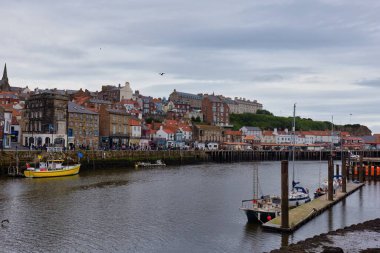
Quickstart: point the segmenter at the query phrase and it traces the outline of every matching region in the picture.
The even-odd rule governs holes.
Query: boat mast
[[[333,136],[334,126],[333,119],[333,115],[332,115],[331,130],[331,146],[330,150],[331,148],[330,152],[331,158],[333,154],[333,144],[334,146],[333,141]]]
[[[258,195],[259,182],[258,181],[258,165],[259,164],[255,163],[253,165],[253,199],[257,200],[259,198]]]
[[[295,117],[296,107],[296,103],[294,103],[293,117],[292,134],[293,132],[292,141],[292,173],[292,181],[296,180],[295,179],[295,147],[295,140],[296,142],[295,135]],[[294,187],[295,186],[291,187],[294,188]],[[293,181],[292,184],[293,186]]]

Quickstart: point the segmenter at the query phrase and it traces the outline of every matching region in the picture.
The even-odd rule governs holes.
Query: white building
[[[11,133],[12,115],[12,111],[7,109],[4,111],[4,115],[3,130],[4,130],[3,137],[3,148],[11,148]]]
[[[263,137],[262,136],[262,130],[258,127],[247,126],[243,126],[240,130],[242,132],[243,136],[255,136],[259,138]]]

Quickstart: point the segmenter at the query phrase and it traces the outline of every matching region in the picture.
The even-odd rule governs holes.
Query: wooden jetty
[[[347,193],[339,191],[335,194],[333,200],[329,202],[327,194],[295,208],[290,210],[289,211],[289,215],[288,228],[281,227],[281,216],[269,221],[263,225],[264,228],[276,231],[283,232],[293,232],[301,226],[310,220],[323,212],[365,185],[362,183],[357,184],[355,183],[347,183],[346,189]]]

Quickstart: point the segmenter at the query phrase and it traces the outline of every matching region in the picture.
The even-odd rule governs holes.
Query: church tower
[[[3,76],[1,80],[0,81],[0,91],[10,91],[10,87],[7,74],[7,70],[6,63],[5,64],[3,74]]]

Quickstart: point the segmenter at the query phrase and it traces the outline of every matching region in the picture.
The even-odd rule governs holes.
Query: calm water
[[[289,236],[263,231],[260,226],[247,224],[245,215],[239,209],[242,200],[252,197],[252,171],[253,163],[235,163],[233,164],[207,164],[192,166],[170,167],[162,169],[152,169],[130,170],[114,169],[107,171],[85,171],[76,176],[62,178],[40,179],[0,179],[0,219],[10,219],[8,227],[0,227],[1,252],[262,252],[277,248],[283,244],[296,242],[315,235],[356,223],[379,217],[380,201],[380,183],[368,185],[328,211],[311,221]],[[280,162],[265,162],[259,164],[259,169],[261,188],[264,194],[274,193],[280,195]],[[327,175],[327,164],[315,162],[297,162],[296,167],[298,172],[296,178],[300,179],[311,190],[318,186],[319,168],[323,168],[322,179]]]

